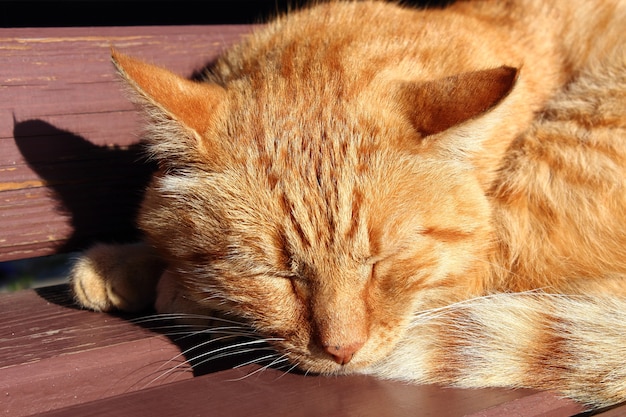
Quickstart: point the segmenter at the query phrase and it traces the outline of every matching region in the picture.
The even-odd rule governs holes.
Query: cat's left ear
[[[401,105],[413,126],[423,137],[430,136],[444,131],[465,122],[478,117],[492,109],[506,97],[512,91],[518,76],[518,70],[511,67],[504,66],[496,68],[462,73],[448,77],[427,82],[405,83],[400,88],[399,100]]]
[[[195,82],[175,74],[168,70],[131,57],[112,49],[112,60],[122,78],[131,88],[133,97],[140,105],[151,119],[150,147],[156,159],[164,163],[173,163],[202,153],[210,160],[216,161],[219,157],[219,144],[207,143],[210,131],[220,116],[220,110],[226,99],[226,92],[224,88],[216,84],[205,82]]]

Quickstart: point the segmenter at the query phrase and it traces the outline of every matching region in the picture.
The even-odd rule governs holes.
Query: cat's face
[[[361,368],[381,359],[394,347],[417,309],[436,305],[440,299],[462,298],[481,284],[464,280],[481,267],[490,237],[489,208],[468,164],[444,160],[427,143],[408,149],[401,144],[406,140],[421,140],[405,123],[379,124],[375,113],[352,118],[338,117],[310,124],[301,123],[309,115],[287,114],[279,120],[251,102],[233,104],[230,99],[223,123],[210,134],[233,147],[226,163],[216,170],[201,161],[162,173],[151,186],[140,220],[151,241],[167,254],[172,270],[184,284],[186,296],[209,310],[219,310],[245,319],[294,363],[314,372],[336,372]]]
[[[479,293],[482,283],[475,272],[486,267],[486,253],[492,242],[491,212],[470,156],[485,130],[472,121],[498,103],[512,88],[518,71],[506,67],[460,74],[430,82],[390,82],[386,85],[335,85],[337,78],[281,79],[272,74],[253,74],[233,79],[228,85],[190,82],[160,69],[116,53],[113,60],[152,118],[150,149],[162,167],[147,193],[138,222],[152,244],[162,252],[173,275],[179,280],[184,297],[209,310],[218,310],[245,320],[295,364],[314,372],[339,372],[364,368],[384,358],[402,337],[415,312]],[[493,120],[483,124],[493,129]]]

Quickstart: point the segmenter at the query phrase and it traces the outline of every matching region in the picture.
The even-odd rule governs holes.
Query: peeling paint
[[[0,182],[0,191],[17,190],[30,188],[41,187],[48,185],[45,181],[39,180],[29,180],[31,181],[15,182]]]

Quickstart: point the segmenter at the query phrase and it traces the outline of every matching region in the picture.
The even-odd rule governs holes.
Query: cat
[[[380,1],[321,2],[277,18],[223,53],[199,83],[113,50],[112,59],[131,96],[148,115],[147,152],[161,167],[148,188],[137,220],[146,242],[129,245],[97,245],[83,254],[72,271],[72,285],[78,304],[94,310],[138,310],[155,305],[158,312],[202,314],[236,318],[268,340],[278,352],[304,371],[325,374],[361,373],[422,383],[440,383],[466,387],[505,386],[555,390],[585,404],[604,406],[626,400],[626,56],[622,41],[626,7],[624,1],[460,1],[441,9],[415,9]]]

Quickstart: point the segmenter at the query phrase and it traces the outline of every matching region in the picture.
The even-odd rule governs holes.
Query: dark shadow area
[[[268,344],[261,342],[256,336],[230,336],[216,331],[221,326],[216,323],[211,323],[207,318],[207,327],[202,330],[198,329],[194,330],[181,328],[181,323],[171,319],[148,316],[134,316],[130,321],[148,330],[164,335],[182,352],[184,359],[192,368],[194,376],[198,376],[252,364],[277,368],[272,362],[279,354]],[[288,370],[294,373],[301,373],[297,370]]]
[[[139,240],[140,234],[135,226],[135,217],[143,195],[144,190],[157,166],[145,160],[141,143],[125,147],[114,147],[96,146],[84,138],[40,120],[28,120],[15,123],[14,130],[15,143],[30,167],[45,181],[58,204],[57,209],[71,218],[73,233],[64,245],[59,248],[57,252],[69,252],[83,249],[95,240],[119,243]]]
[[[68,273],[72,260],[76,255],[72,253],[64,253],[34,258],[28,258],[4,262],[0,262],[0,293],[8,292],[12,292],[24,289],[55,285],[68,281]]]
[[[172,25],[233,24],[260,23],[291,7],[301,4],[302,0],[253,0],[153,1],[145,0],[123,1],[40,1],[16,1],[0,2],[0,27],[60,27],[93,26],[127,26]]]
[[[35,291],[40,297],[53,304],[68,308],[79,309],[79,307],[74,303],[72,294],[69,286],[65,284],[58,285],[45,287],[35,289]]]
[[[132,323],[137,326],[165,336],[183,353],[184,360],[191,365],[194,375],[197,376],[229,369],[246,364],[253,363],[263,366],[271,365],[273,358],[264,358],[273,351],[269,345],[256,342],[256,337],[231,337],[223,340],[223,335],[217,335],[211,330],[223,326],[232,327],[232,325],[220,323],[209,319],[196,321],[198,328],[192,329],[181,322],[165,317],[160,317],[153,311],[146,311],[141,313],[90,313],[117,317]],[[72,292],[67,284],[63,284],[35,289],[37,294],[48,302],[62,307],[77,310],[81,309],[74,303]],[[180,362],[176,360],[171,363],[172,368]],[[291,371],[298,373],[297,369]]]
[[[286,11],[296,9],[312,1],[302,0],[252,0],[154,1],[144,0],[122,1],[45,1],[10,1],[0,2],[0,27],[60,27],[83,26],[124,26],[230,24],[244,24],[264,22],[273,17]],[[452,2],[454,0],[404,0],[403,4],[421,7],[438,7]]]

